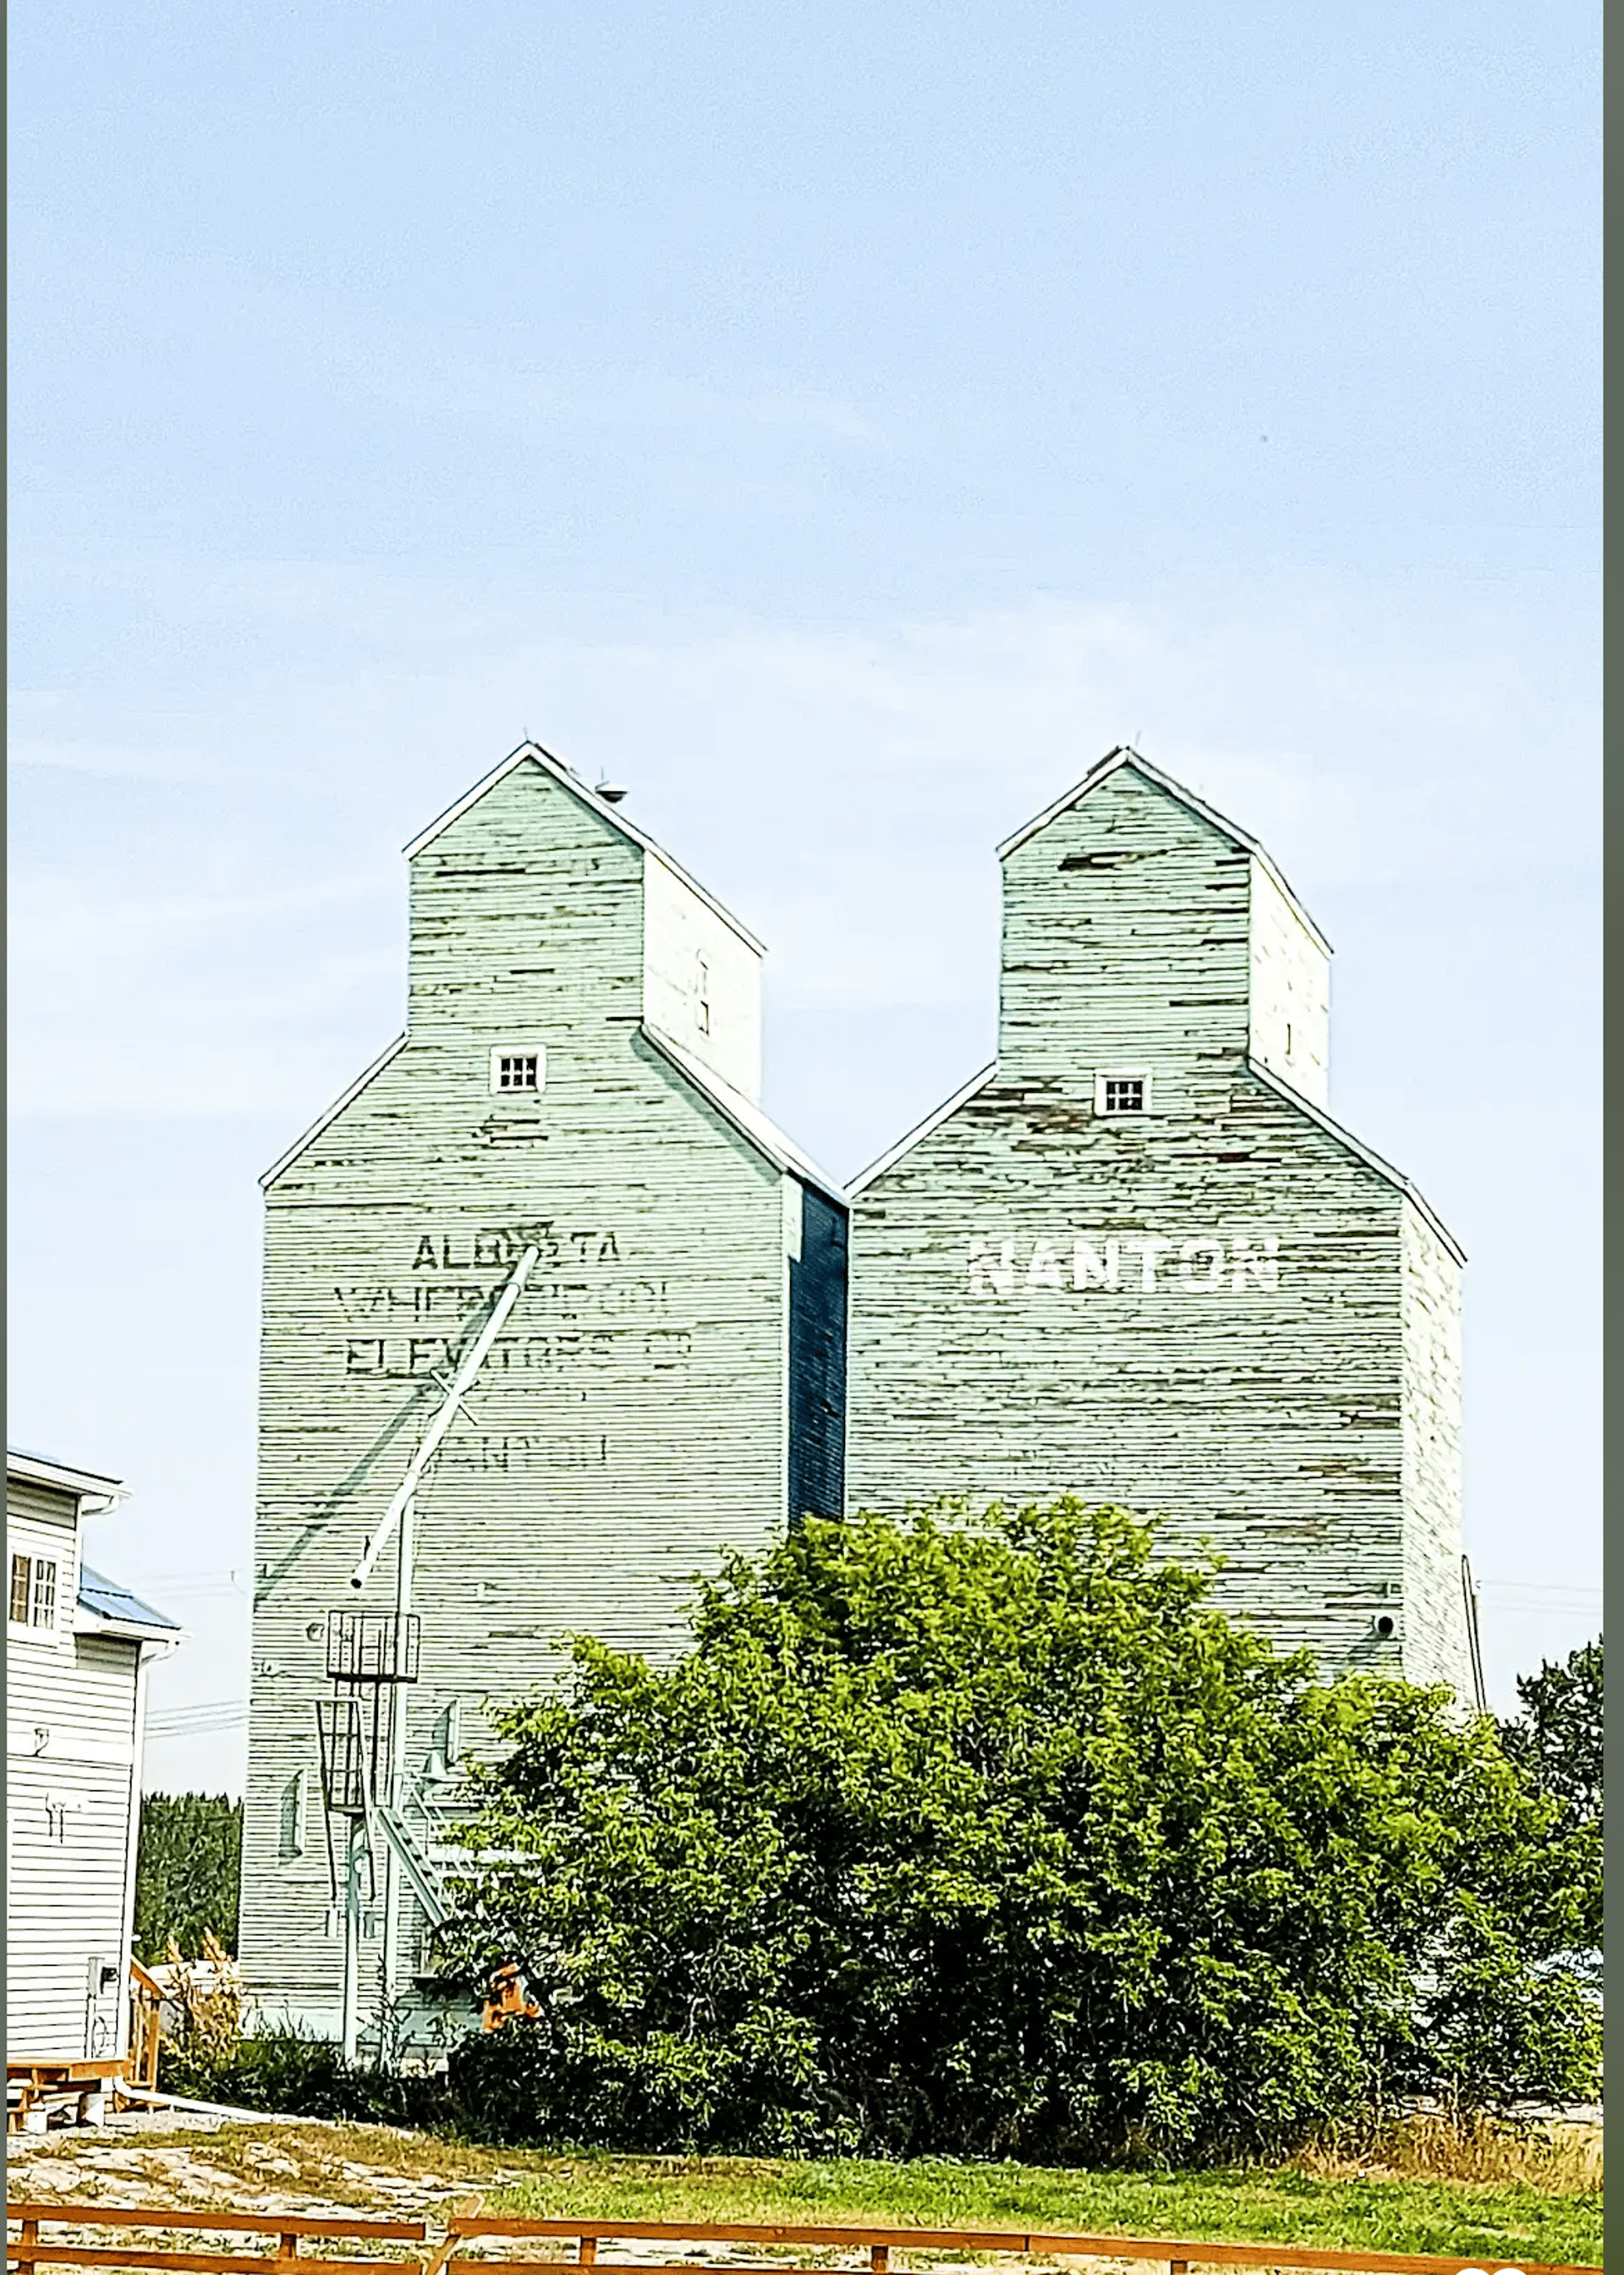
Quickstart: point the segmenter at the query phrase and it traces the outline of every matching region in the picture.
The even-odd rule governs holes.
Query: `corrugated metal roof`
[[[119,1585],[80,1562],[78,1603],[96,1616],[130,1625],[147,1626],[156,1630],[179,1632],[179,1625]]]

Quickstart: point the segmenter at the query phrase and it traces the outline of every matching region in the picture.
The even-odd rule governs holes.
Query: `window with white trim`
[[[489,1084],[491,1094],[508,1096],[539,1095],[546,1088],[547,1056],[545,1047],[537,1042],[517,1041],[494,1047],[490,1051]]]
[[[58,1567],[55,1559],[14,1553],[11,1557],[8,1625],[33,1629],[55,1628]]]
[[[1143,1115],[1151,1110],[1151,1077],[1144,1069],[1115,1069],[1097,1070],[1095,1077],[1095,1112],[1104,1116]]]

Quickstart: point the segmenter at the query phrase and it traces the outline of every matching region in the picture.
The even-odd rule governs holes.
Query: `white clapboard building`
[[[8,2073],[36,2069],[49,2077],[90,2078],[117,2065],[128,2047],[130,1968],[147,1675],[149,1664],[181,1639],[176,1624],[104,1576],[87,1553],[85,1527],[111,1509],[125,1490],[118,1480],[36,1455],[7,1450],[8,1615],[6,1627],[7,1839],[6,2037]]]

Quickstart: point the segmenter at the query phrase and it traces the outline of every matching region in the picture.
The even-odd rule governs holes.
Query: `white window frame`
[[[7,1632],[11,1635],[55,1644],[59,1630],[63,1564],[61,1558],[8,1545],[7,1584]],[[20,1560],[27,1565],[27,1617],[20,1621],[12,1615],[11,1597],[13,1567]],[[48,1616],[39,1616],[42,1573],[48,1567],[50,1576],[50,1609]]]
[[[533,1039],[507,1040],[491,1047],[489,1054],[488,1080],[490,1095],[507,1099],[540,1097],[546,1090],[548,1075],[547,1051],[544,1044]],[[533,1057],[537,1059],[537,1082],[534,1090],[505,1086],[501,1082],[502,1063],[506,1059]]]
[[[1094,1110],[1097,1115],[1115,1119],[1137,1119],[1152,1112],[1153,1091],[1151,1071],[1141,1066],[1097,1069],[1094,1075]],[[1129,1081],[1139,1082],[1144,1085],[1143,1105],[1137,1108],[1114,1107],[1107,1103],[1107,1085]]]

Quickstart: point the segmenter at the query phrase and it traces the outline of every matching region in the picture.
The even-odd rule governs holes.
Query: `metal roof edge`
[[[995,1058],[850,1182],[847,1190],[854,1198],[906,1153],[949,1118],[952,1114],[987,1083],[997,1071],[999,1061]]]
[[[135,1625],[148,1620],[160,1629],[181,1632],[181,1623],[170,1618],[127,1588],[81,1559],[79,1569],[76,1596],[77,1604],[101,1619],[110,1621],[128,1620]],[[131,1607],[128,1612],[106,1608],[87,1599],[87,1587],[92,1590],[121,1599],[123,1604]]]
[[[537,743],[526,741],[510,754],[406,844],[403,850],[409,860],[414,858],[507,775],[526,762],[549,775],[591,811],[607,821],[646,854],[653,854],[759,956],[766,956],[766,946],[718,899],[643,829],[620,811],[618,805],[601,797],[562,760]]]
[[[110,1636],[119,1638],[141,1641],[180,1637],[184,1632],[179,1624],[158,1614],[149,1621],[103,1613],[80,1600],[76,1606],[72,1630],[75,1634]]]
[[[1110,752],[1076,784],[997,847],[998,859],[1003,859],[1115,773],[1126,767],[1205,820],[1258,861],[1326,956],[1333,954],[1333,947],[1267,850],[1256,839],[1197,794],[1153,765],[1129,745],[1118,745]]]
[[[842,1208],[849,1206],[846,1190],[796,1146],[763,1111],[662,1031],[646,1019],[638,1023],[638,1032],[711,1104],[777,1168],[812,1185]]]
[[[127,1497],[129,1489],[123,1480],[92,1472],[9,1447],[6,1456],[7,1474],[26,1482],[53,1486],[82,1498],[105,1496],[115,1500]]]
[[[190,1638],[189,1633],[179,1627],[164,1622],[149,1624],[131,1620],[110,1618],[79,1606],[72,1628],[74,1635],[129,1641],[140,1645],[160,1645],[173,1649]]]
[[[404,1048],[409,1038],[404,1031],[332,1102],[274,1164],[258,1179],[261,1189],[267,1190],[314,1140],[325,1130]]]
[[[1244,1062],[1249,1071],[1282,1099],[1299,1108],[1311,1120],[1401,1193],[1413,1205],[1443,1242],[1458,1263],[1464,1265],[1468,1259],[1463,1247],[1412,1181],[1268,1067],[1248,1054]]]

